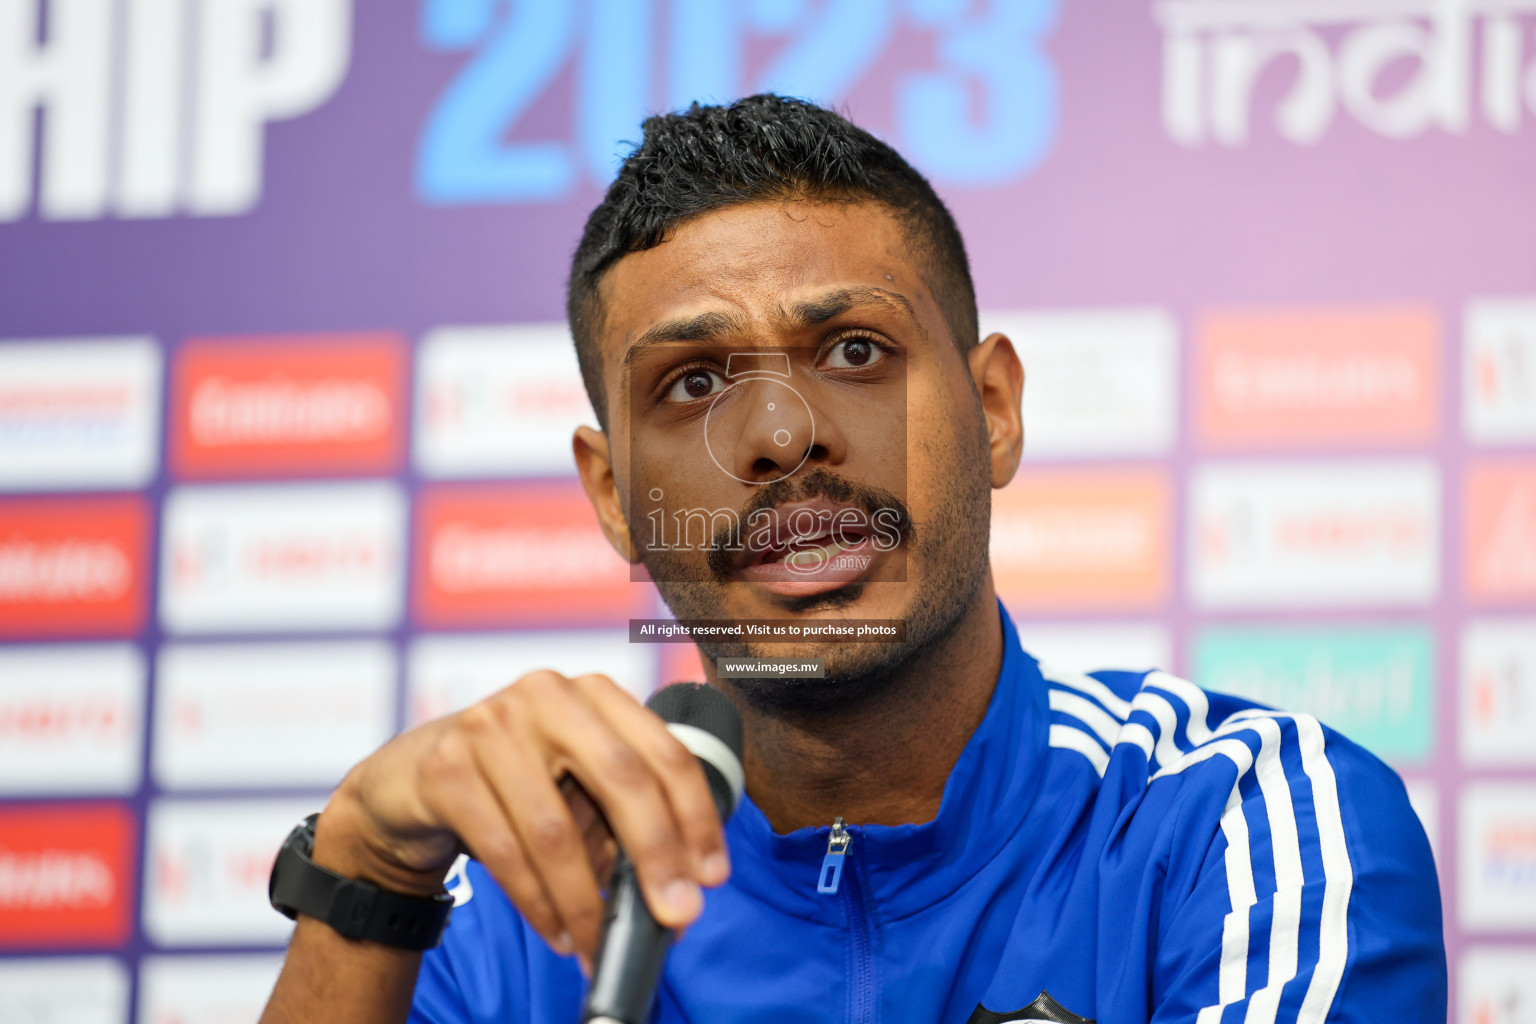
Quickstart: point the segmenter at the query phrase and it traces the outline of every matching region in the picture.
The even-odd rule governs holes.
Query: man
[[[682,929],[657,998],[662,1021],[1209,1021],[1444,1020],[1446,985],[1438,890],[1428,845],[1395,773],[1310,717],[1268,711],[1156,672],[1054,673],[1027,655],[995,597],[987,559],[990,489],[1008,484],[1020,460],[1023,369],[1005,336],[981,338],[962,239],[931,187],[894,152],[837,115],[804,103],[762,96],[654,119],[589,223],[574,259],[568,309],[586,383],[603,429],[577,432],[576,464],[605,534],[621,555],[647,569],[678,618],[746,621],[899,620],[899,642],[769,644],[745,637],[703,645],[707,654],[824,657],[825,679],[745,678],[707,669],[745,719],[748,798],[723,832],[697,763],[643,708],[606,677],[533,672],[479,705],[402,735],[352,770],[317,821],[313,862],[405,897],[439,893],[455,856],[467,851],[450,928],[426,957],[386,941],[344,939],[330,924],[301,915],[267,1021],[574,1022],[601,927],[600,886],[618,841],[634,860],[647,902],[662,923]],[[841,854],[842,876],[821,873],[827,854]]]

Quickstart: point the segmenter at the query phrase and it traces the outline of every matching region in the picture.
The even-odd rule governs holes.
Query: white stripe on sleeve
[[[1104,683],[1084,673],[1057,669],[1042,664],[1039,666],[1043,677],[1049,682],[1070,687],[1091,697],[1100,702],[1113,715],[1121,721],[1128,719],[1132,704],[1117,695]]]
[[[1102,779],[1108,767],[1109,755],[1096,739],[1087,733],[1069,726],[1058,724],[1051,724],[1048,733],[1048,742],[1050,747],[1077,751],[1084,755],[1092,765]]]
[[[1051,709],[1074,717],[1090,728],[1107,746],[1113,746],[1122,724],[1096,704],[1077,694],[1064,690],[1052,688],[1048,690],[1048,702]]]

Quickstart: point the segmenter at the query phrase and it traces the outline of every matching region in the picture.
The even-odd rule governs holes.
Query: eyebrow
[[[773,317],[774,325],[782,330],[787,330],[820,325],[858,306],[875,305],[898,309],[915,322],[915,311],[910,301],[900,293],[877,287],[860,287],[832,291],[817,298],[803,301],[786,310],[781,308]]]
[[[882,288],[865,286],[831,291],[812,299],[803,300],[787,308],[781,307],[772,314],[771,321],[776,330],[787,331],[818,326],[860,306],[879,306],[900,311],[922,330],[912,303],[901,293]],[[643,348],[659,344],[683,342],[710,342],[747,330],[747,321],[740,316],[716,311],[710,311],[663,321],[647,329],[625,353],[626,360]]]

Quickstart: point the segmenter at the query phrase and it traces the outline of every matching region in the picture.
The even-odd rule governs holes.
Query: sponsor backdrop
[[[769,88],[837,103],[914,159],[953,204],[974,258],[985,329],[1009,331],[1028,366],[1026,465],[995,503],[993,546],[998,585],[1037,654],[1070,667],[1163,665],[1211,687],[1316,712],[1401,770],[1434,842],[1443,883],[1456,1019],[1481,1024],[1522,1021],[1536,998],[1536,238],[1536,3],[1531,0],[1165,0],[1116,4],[1103,0],[590,0],[572,4],[493,0],[0,0],[0,1020],[192,1023],[253,1019],[275,972],[289,924],[264,906],[265,879],[278,842],[355,761],[397,730],[456,709],[538,665],[608,672],[638,693],[698,669],[689,648],[626,643],[625,620],[662,611],[602,540],[568,463],[570,427],[591,417],[561,319],[563,274],[580,226],[646,111]]]

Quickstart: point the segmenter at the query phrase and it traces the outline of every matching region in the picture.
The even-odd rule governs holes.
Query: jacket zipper
[[[841,893],[848,916],[850,933],[853,944],[852,1013],[851,1020],[856,1024],[874,1021],[876,1008],[873,958],[871,950],[867,909],[856,873],[851,874],[844,886],[842,877],[853,838],[842,817],[837,817],[833,824],[818,881],[818,892],[830,895]]]

